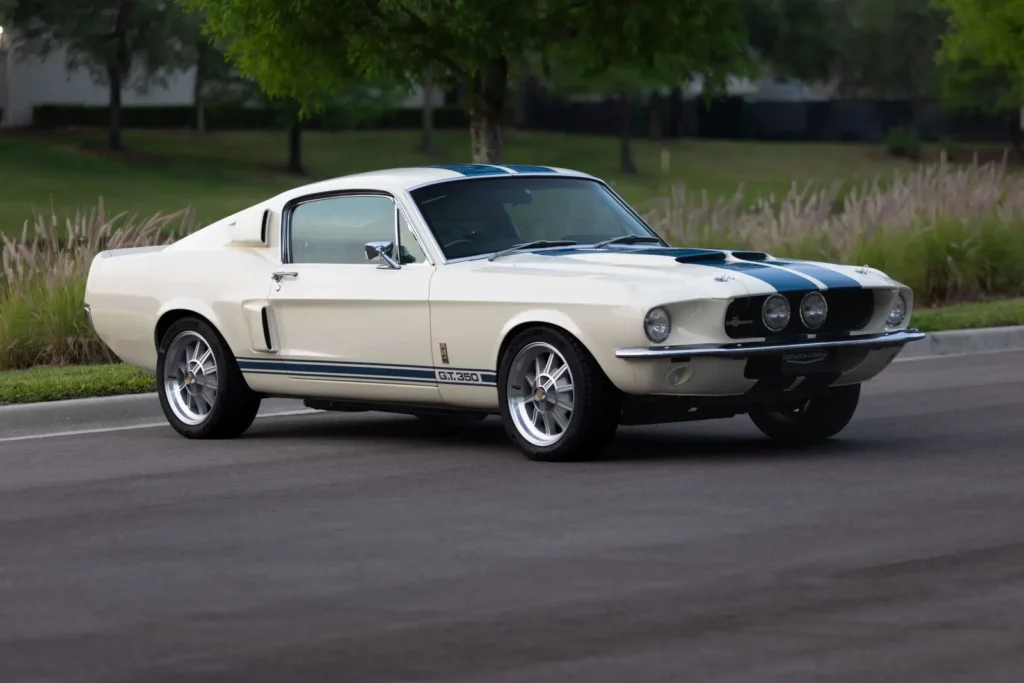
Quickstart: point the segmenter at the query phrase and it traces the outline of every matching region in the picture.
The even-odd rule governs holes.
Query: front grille
[[[783,293],[791,307],[791,319],[786,328],[778,332],[769,331],[763,324],[761,313],[763,304],[770,295],[763,295],[739,298],[731,302],[727,309],[723,326],[728,336],[733,339],[756,337],[776,338],[798,334],[824,334],[860,330],[867,324],[873,313],[874,299],[873,290],[857,288],[838,288],[822,291],[828,305],[828,315],[824,324],[816,330],[809,330],[799,317],[799,306],[802,299],[810,290]]]

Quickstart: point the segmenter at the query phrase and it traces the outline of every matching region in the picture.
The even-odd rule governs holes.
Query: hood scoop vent
[[[755,251],[733,251],[731,255],[738,259],[748,261],[765,261],[769,258],[767,253]]]
[[[727,254],[724,252],[709,251],[683,255],[675,258],[675,261],[679,263],[689,263],[718,262],[725,261]]]

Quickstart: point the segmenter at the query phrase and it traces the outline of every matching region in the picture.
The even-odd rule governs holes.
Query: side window
[[[376,196],[342,196],[315,200],[301,204],[294,208],[291,215],[291,257],[293,263],[320,264],[371,264],[365,259],[364,244],[374,241],[394,242],[394,226],[395,204],[391,198]]]
[[[426,258],[424,251],[416,239],[414,234],[407,221],[404,211],[399,213],[399,232],[402,251],[402,263],[426,263]]]

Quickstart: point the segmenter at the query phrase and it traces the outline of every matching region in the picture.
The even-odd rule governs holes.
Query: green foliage
[[[520,69],[525,55],[546,56],[553,46],[566,46],[583,57],[585,73],[601,75],[618,63],[651,70],[661,55],[682,50],[701,68],[706,55],[738,48],[741,33],[737,11],[739,0],[647,0],[643,2],[607,2],[603,0],[525,0],[521,2],[482,2],[478,0],[207,0],[180,0],[184,7],[202,13],[209,36],[226,44],[227,54],[244,76],[256,80],[267,95],[298,101],[304,114],[321,110],[334,92],[353,83],[386,83],[408,86],[418,82],[427,67],[449,82],[468,86],[474,158],[497,161],[501,154],[500,123],[505,104],[510,68]]]
[[[946,11],[948,18],[948,29],[942,39],[941,57],[954,64],[975,63],[982,66],[1008,70],[1016,76],[1017,81],[1024,76],[1024,41],[1021,37],[1024,33],[1024,0],[933,0],[935,6]]]
[[[932,6],[929,0],[842,0],[834,3],[834,24],[829,34],[835,42],[835,74],[843,91],[851,95],[866,92],[879,96],[926,98],[935,94],[938,88],[935,55],[945,23],[945,13],[940,9]]]
[[[921,159],[922,143],[920,139],[914,131],[904,128],[894,128],[886,133],[884,143],[887,149],[893,156],[915,160]]]
[[[807,81],[824,80],[828,78],[836,54],[833,0],[745,0],[747,45],[775,76],[796,78]]]
[[[62,0],[17,0],[11,17],[18,30],[19,48],[33,54],[46,55],[62,48],[67,48],[67,69],[86,68],[98,83],[109,85],[112,77],[117,77],[129,85],[141,89],[163,81],[171,72],[191,65],[188,51],[177,38],[186,33],[186,16],[172,3],[161,0],[84,0],[77,2]]]

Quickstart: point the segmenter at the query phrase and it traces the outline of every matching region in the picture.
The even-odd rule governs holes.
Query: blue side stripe
[[[758,263],[738,261],[740,262],[695,262],[691,264],[739,272],[758,279],[768,284],[780,293],[798,291],[818,290],[820,288],[812,281],[799,275]]]
[[[239,369],[244,373],[265,374],[286,374],[314,378],[354,379],[404,382],[418,384],[450,384],[474,386],[494,386],[498,382],[495,371],[484,371],[472,369],[422,366],[403,366],[392,364],[373,364],[369,363],[318,361],[303,359],[255,358],[238,358]],[[471,374],[478,376],[479,381],[464,381],[452,375]]]
[[[861,283],[854,279],[837,271],[813,263],[797,261],[774,260],[770,262],[799,272],[810,276],[820,281],[829,289],[840,288],[854,288],[858,289],[862,287]]]
[[[426,168],[435,168],[452,171],[468,177],[502,175],[511,175],[511,173],[505,169],[494,166],[482,164],[447,164],[426,166]]]
[[[534,173],[557,174],[558,172],[551,168],[543,166],[518,164],[518,165],[503,164],[503,166],[517,173]]]

